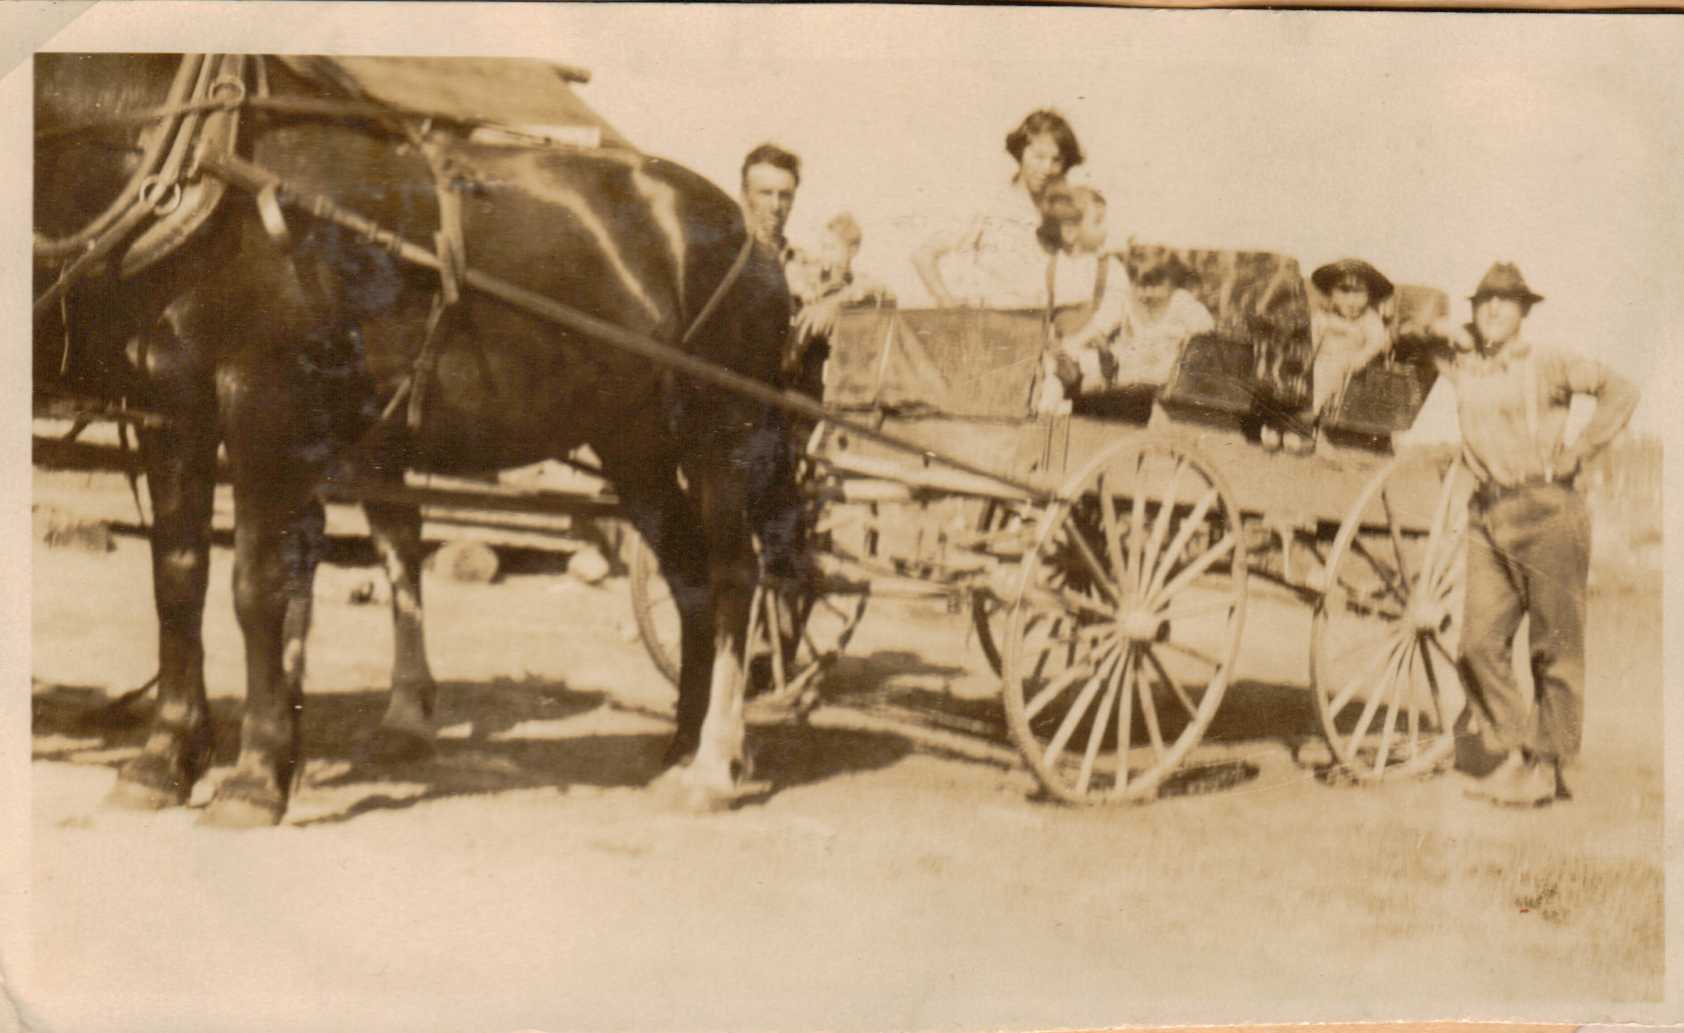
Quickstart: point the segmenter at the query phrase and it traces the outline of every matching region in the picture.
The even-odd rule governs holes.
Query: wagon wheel
[[[1367,484],[1343,522],[1326,563],[1324,594],[1314,613],[1311,641],[1311,677],[1317,713],[1336,762],[1346,774],[1366,782],[1436,770],[1452,756],[1457,722],[1467,698],[1456,661],[1465,570],[1466,502],[1473,480],[1454,457],[1401,457],[1380,470]]]
[[[1201,738],[1220,704],[1239,645],[1246,599],[1246,545],[1234,496],[1212,463],[1174,441],[1148,439],[1120,443],[1088,463],[1044,514],[1035,544],[1023,563],[1020,588],[1011,610],[1004,691],[1010,733],[1044,788],[1060,800],[1083,804],[1151,799]]]
[[[1025,504],[991,499],[983,503],[973,527],[978,537],[977,548],[998,563],[1019,563],[1034,543],[1034,511]],[[1004,673],[1004,655],[1000,644],[1005,638],[1010,609],[1008,602],[991,592],[979,592],[972,596],[971,616],[978,643],[993,673],[998,676]]]
[[[633,535],[631,545],[632,551],[629,566],[629,589],[633,613],[640,639],[649,658],[664,677],[676,687],[679,680],[680,657],[679,650],[681,626],[679,612],[653,552],[641,536]]]
[[[862,594],[841,595],[827,592],[816,576],[804,576],[766,581],[770,589],[757,588],[751,602],[744,667],[753,671],[757,699],[768,706],[790,705],[813,686],[846,647],[863,614],[867,598]],[[810,459],[812,444],[797,465],[797,478],[807,502],[803,517],[807,538],[807,554],[875,555],[877,541],[875,506],[826,504],[821,488],[832,480],[821,464]],[[630,564],[630,593],[639,635],[651,660],[671,684],[678,685],[680,666],[680,617],[653,552],[641,538],[636,538]],[[784,644],[775,657],[767,644],[774,636]],[[814,442],[825,428],[814,431]]]

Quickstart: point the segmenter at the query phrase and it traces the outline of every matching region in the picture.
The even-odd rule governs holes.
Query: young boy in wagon
[[[1122,387],[1150,387],[1165,384],[1182,346],[1193,336],[1214,329],[1214,317],[1186,288],[1193,280],[1189,269],[1169,253],[1131,272],[1121,254],[1105,251],[1106,201],[1094,187],[1058,182],[1047,188],[1040,238],[1048,254],[1047,287],[1050,337],[1039,409],[1044,412],[1062,411],[1075,397],[1099,395]]]

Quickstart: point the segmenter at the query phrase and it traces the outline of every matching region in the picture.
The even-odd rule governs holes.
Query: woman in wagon
[[[1047,259],[1038,241],[1042,195],[1050,182],[1082,164],[1085,158],[1073,129],[1063,116],[1047,108],[1031,112],[1005,139],[1005,148],[1018,166],[1012,178],[995,191],[982,209],[961,225],[936,233],[913,254],[913,266],[938,307],[977,304],[1001,308],[1038,308],[1042,304],[1041,275]]]
[[[1502,751],[1503,761],[1470,790],[1470,795],[1511,806],[1539,806],[1570,798],[1562,770],[1579,755],[1583,724],[1585,608],[1591,517],[1574,483],[1581,469],[1626,425],[1640,397],[1635,385],[1598,362],[1565,350],[1539,348],[1520,334],[1523,320],[1542,297],[1531,290],[1516,265],[1497,262],[1472,294],[1474,324],[1462,329],[1439,324],[1439,333],[1459,344],[1445,371],[1456,391],[1464,460],[1478,484],[1470,503],[1462,662],[1490,744]],[[1530,617],[1532,700],[1522,693],[1511,670],[1513,640],[1523,617]],[[1594,397],[1594,414],[1573,443],[1563,437],[1573,396]]]

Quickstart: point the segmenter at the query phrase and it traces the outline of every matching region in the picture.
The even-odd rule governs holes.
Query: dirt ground
[[[556,572],[512,573],[493,585],[427,580],[428,634],[442,693],[441,747],[433,760],[382,770],[358,753],[380,716],[391,648],[387,607],[350,602],[375,568],[332,564],[321,569],[309,659],[306,781],[283,827],[244,834],[198,829],[192,820],[235,753],[244,657],[229,598],[230,552],[215,549],[206,632],[219,761],[188,809],[146,816],[102,810],[117,765],[139,747],[138,728],[87,728],[86,709],[148,678],[156,661],[147,551],[139,537],[117,534],[111,551],[34,548],[33,963],[15,969],[28,1021],[45,1030],[668,1030],[1027,1028],[1150,1022],[1438,1017],[1620,1018],[1619,1002],[1657,999],[1663,978],[1661,632],[1658,581],[1593,597],[1586,754],[1573,805],[1520,814],[1466,801],[1455,776],[1362,789],[1323,785],[1292,753],[1316,728],[1305,684],[1307,613],[1275,602],[1253,604],[1238,681],[1199,756],[1247,760],[1254,778],[1124,811],[1082,811],[1042,803],[1006,743],[996,687],[962,620],[933,609],[873,608],[810,723],[755,729],[756,772],[773,790],[720,817],[674,814],[644,790],[668,732],[672,694],[633,639],[623,578],[588,587]]]

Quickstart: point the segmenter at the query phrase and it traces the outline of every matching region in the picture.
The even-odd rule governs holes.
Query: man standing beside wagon
[[[1441,328],[1459,347],[1445,371],[1456,390],[1463,459],[1478,484],[1470,502],[1462,665],[1488,740],[1503,755],[1500,764],[1471,788],[1469,795],[1507,806],[1538,806],[1572,798],[1562,772],[1580,753],[1584,707],[1586,594],[1589,568],[1590,515],[1574,479],[1628,422],[1640,397],[1636,386],[1598,362],[1563,350],[1536,346],[1520,334],[1523,320],[1542,297],[1531,290],[1516,265],[1498,262],[1489,269],[1472,296],[1474,322],[1465,328]],[[1535,702],[1526,699],[1511,670],[1513,641],[1523,617],[1530,617],[1529,637]],[[1595,412],[1574,442],[1564,440],[1570,403],[1576,394],[1595,398]]]

